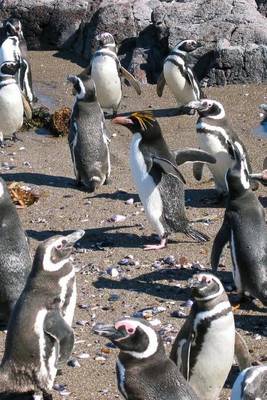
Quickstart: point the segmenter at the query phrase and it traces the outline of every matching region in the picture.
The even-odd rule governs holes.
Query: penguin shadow
[[[112,193],[107,193],[105,192],[93,194],[92,196],[88,197],[88,199],[98,198],[99,199],[103,198],[108,199],[126,201],[130,199],[130,198],[133,199],[134,203],[140,203],[140,199],[138,195],[138,194],[129,193],[125,191],[121,190],[118,190]]]
[[[185,189],[185,205],[189,207],[198,208],[224,208],[226,207],[225,200],[222,200],[218,201],[215,189]]]
[[[53,55],[53,57],[62,59],[70,61],[73,63],[78,65],[83,68],[86,68],[89,64],[88,60],[87,60],[78,54],[72,51],[64,49],[60,50]]]
[[[0,176],[6,181],[21,181],[25,183],[40,186],[45,186],[63,188],[70,187],[78,190],[79,188],[76,183],[76,180],[68,177],[48,175],[44,174],[36,173],[5,173]]]
[[[266,308],[262,307],[261,312],[263,314],[259,315],[259,314],[255,315],[246,313],[238,314],[234,314],[235,319],[235,323],[237,327],[244,330],[256,335],[256,334],[267,337],[266,324]],[[249,307],[249,312],[251,312],[251,307]],[[263,315],[264,310],[265,310],[265,314]]]
[[[115,290],[113,289],[132,291],[139,293],[144,293],[159,298],[180,301],[185,301],[189,299],[192,291],[187,287],[173,286],[168,283],[162,283],[159,281],[188,281],[196,271],[194,270],[171,268],[165,268],[163,269],[159,269],[155,271],[140,275],[131,279],[124,278],[119,281],[117,281],[110,279],[104,275],[99,277],[97,281],[93,282],[94,287],[103,289],[104,288]],[[127,270],[135,267],[122,267]]]
[[[9,394],[0,394],[0,400],[33,400],[33,394],[27,393],[20,393],[14,394],[16,393],[11,393]]]
[[[149,109],[153,114],[154,117],[157,118],[172,117],[176,116],[187,115],[190,117],[192,117],[192,115],[188,115],[188,113],[182,108],[172,107],[174,108],[151,109],[153,108]],[[139,110],[141,111],[136,110],[132,110],[132,111],[123,112],[118,114],[120,116],[128,116],[134,112],[142,112],[145,110]],[[113,117],[112,115],[108,115],[104,117],[107,119],[112,119]]]

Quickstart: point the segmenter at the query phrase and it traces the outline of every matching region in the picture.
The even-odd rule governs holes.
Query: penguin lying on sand
[[[201,149],[207,151],[216,158],[216,164],[208,166],[215,180],[215,185],[219,198],[227,195],[228,191],[225,181],[225,175],[229,168],[233,167],[235,163],[235,156],[232,148],[236,147],[242,153],[246,167],[250,174],[252,171],[248,155],[244,145],[230,126],[225,114],[225,111],[223,105],[217,101],[208,99],[203,99],[199,101],[193,101],[188,104],[188,107],[198,111],[199,117],[196,126],[198,142]],[[202,174],[203,164],[195,163],[193,167],[194,176],[197,180],[201,180]],[[253,182],[252,187],[255,191],[258,187],[257,182]]]
[[[204,273],[193,276],[191,282],[192,294],[195,301],[191,309],[190,314],[177,336],[171,351],[170,358],[175,362],[185,378],[202,400],[217,400],[229,373],[234,359],[235,337],[235,324],[230,302],[219,279],[212,274]]]
[[[257,366],[246,369],[240,373],[235,382],[232,389],[231,396],[231,400],[263,400],[267,399],[267,366],[261,365],[263,366]]]
[[[72,282],[75,277],[74,267],[70,261],[70,257],[74,243],[83,236],[84,231],[77,231],[65,236],[54,236],[39,245],[36,252],[32,269],[23,292],[17,302],[10,321],[5,346],[5,350],[0,369],[0,393],[30,393],[35,394],[35,398],[41,399],[40,395],[43,394],[47,400],[53,398],[50,394],[58,368],[66,363],[71,353],[74,342],[73,331],[69,323],[72,319],[76,300],[76,292]]]
[[[251,189],[247,171],[246,161],[243,154],[235,149],[236,161],[234,167],[228,170],[226,177],[226,182],[229,190],[229,194],[223,223],[215,238],[212,249],[211,260],[211,264],[213,272],[217,271],[221,254],[225,246],[229,241],[231,251],[233,276],[237,290],[242,295],[248,294],[259,299],[267,307],[267,229],[264,210],[258,199]]]
[[[6,325],[8,321],[16,302],[25,286],[27,278],[30,272],[32,264],[27,239],[21,224],[16,208],[11,199],[6,185],[3,179],[0,178],[0,257],[0,323]]]
[[[167,238],[170,232],[183,232],[188,236],[200,242],[209,241],[208,236],[192,228],[185,214],[184,199],[184,186],[185,180],[177,167],[174,155],[170,152],[166,143],[162,135],[161,129],[158,123],[149,112],[136,112],[127,117],[117,117],[113,119],[113,123],[126,126],[133,134],[130,151],[130,163],[132,174],[139,196],[144,207],[147,218],[160,237],[160,244],[147,246],[144,249],[160,249],[165,247],[167,243]]]
[[[131,84],[139,95],[141,94],[141,88],[139,82],[121,65],[117,55],[116,45],[113,37],[110,33],[106,32],[96,35],[96,39],[99,45],[99,49],[94,53],[89,67],[80,74],[79,77],[90,74],[95,83],[97,96],[98,101],[103,109],[112,109],[115,116],[120,104],[122,95],[121,80],[122,76]]]
[[[76,99],[73,108],[70,124],[70,129],[68,139],[77,183],[84,185],[89,192],[93,192],[100,186],[107,182],[111,172],[110,157],[108,143],[108,134],[105,123],[103,112],[96,98],[95,85],[93,80],[87,76],[80,78],[71,74],[68,79],[74,86],[76,94]]]
[[[155,332],[151,325],[144,320],[130,318],[117,321],[114,325],[106,325],[99,323],[93,327],[93,332],[107,338],[113,342],[120,350],[116,366],[117,374],[118,389],[125,399],[138,400],[142,399],[151,400],[197,400],[198,398],[191,387],[186,382],[173,362],[167,357],[162,340],[159,335]]]
[[[204,97],[199,84],[192,70],[188,64],[188,53],[193,51],[199,47],[199,44],[193,40],[183,40],[177,44],[165,60],[163,66],[163,70],[157,82],[157,93],[159,97],[161,97],[166,83],[176,99],[178,107],[186,106],[190,101],[197,100]]]
[[[27,44],[23,34],[22,27],[20,20],[16,18],[8,18],[4,23],[4,31],[6,39],[2,44],[0,51],[0,63],[7,61],[15,61],[19,60],[20,66],[18,72],[18,84],[30,104],[38,99],[34,95],[32,85],[32,77],[30,61],[28,55]],[[18,38],[18,41],[15,45],[14,38]]]

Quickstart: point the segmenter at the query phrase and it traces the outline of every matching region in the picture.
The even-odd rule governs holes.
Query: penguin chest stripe
[[[59,285],[61,289],[60,298],[60,306],[62,307],[66,299],[66,297],[68,286],[69,281],[75,276],[75,273],[74,268],[69,274],[59,279]]]
[[[243,291],[242,290],[242,287],[240,274],[238,265],[236,249],[235,244],[234,233],[232,229],[231,230],[230,239],[230,243],[232,259],[233,266],[232,269],[233,278],[236,286],[239,292]]]
[[[46,387],[47,383],[48,373],[45,360],[46,360],[46,343],[44,329],[44,323],[48,310],[46,309],[41,309],[37,314],[36,319],[34,325],[34,331],[36,334],[38,338],[39,343],[40,359],[40,368],[38,373],[38,377],[41,383],[42,382]]]

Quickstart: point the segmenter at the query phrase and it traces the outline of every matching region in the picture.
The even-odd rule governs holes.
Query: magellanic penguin
[[[55,236],[40,244],[37,249],[33,263],[33,267],[23,291],[15,306],[8,328],[3,359],[0,368],[0,393],[24,393],[31,392],[38,396],[42,393],[47,396],[52,388],[58,368],[68,360],[74,344],[74,334],[69,322],[73,315],[76,299],[76,292],[71,293],[70,289],[75,273],[70,257],[74,243],[83,236],[84,231],[77,231],[66,236]]]
[[[95,36],[98,43],[98,50],[94,53],[89,67],[79,75],[90,74],[95,83],[97,96],[98,101],[103,109],[112,109],[114,115],[116,114],[120,104],[122,95],[121,81],[121,77],[124,77],[134,88],[139,95],[141,94],[141,88],[139,83],[121,64],[117,56],[116,44],[112,35],[108,31]]]
[[[166,83],[176,99],[178,107],[182,107],[191,101],[198,100],[203,97],[203,94],[199,84],[192,70],[188,64],[188,53],[193,51],[199,47],[199,44],[194,40],[183,40],[177,44],[165,60],[163,66],[163,70],[157,82],[157,93],[159,97],[161,97]]]
[[[217,271],[221,254],[225,246],[229,241],[231,250],[232,264],[232,272],[236,287],[241,296],[247,294],[257,298],[267,307],[267,229],[264,210],[257,198],[250,188],[245,157],[242,153],[235,151],[236,157],[235,165],[226,173],[226,182],[229,192],[223,223],[215,238],[212,249],[211,258],[211,265],[214,273]]]
[[[23,96],[15,79],[15,75],[19,68],[19,62],[5,62],[0,65],[0,142],[3,147],[4,139],[8,138],[15,139],[16,137],[16,132],[22,127],[23,123],[24,104],[23,100]]]
[[[76,98],[71,117],[69,135],[68,139],[77,183],[84,185],[89,192],[93,192],[100,186],[107,182],[110,175],[111,168],[108,141],[108,134],[105,123],[103,112],[96,98],[96,93],[94,81],[90,77],[86,76],[80,77],[71,75],[67,78],[74,86],[76,94]]]
[[[267,399],[267,366],[262,365],[248,368],[241,372],[237,378],[233,386],[231,394],[231,400],[263,400]]]
[[[117,117],[113,119],[113,123],[124,125],[132,132],[133,136],[130,149],[130,164],[133,178],[140,198],[145,210],[146,215],[150,223],[160,237],[160,244],[146,246],[145,249],[160,249],[165,247],[167,243],[167,237],[170,232],[183,232],[188,236],[200,242],[209,240],[208,236],[192,228],[185,214],[184,197],[184,186],[185,180],[177,167],[174,155],[170,152],[166,143],[162,135],[161,129],[158,123],[153,117],[152,113],[146,112],[136,112],[127,117]]]
[[[189,316],[177,336],[171,351],[170,358],[175,362],[185,378],[190,384],[198,395],[201,400],[217,400],[229,373],[234,359],[235,337],[235,328],[234,319],[230,303],[222,285],[219,279],[212,274],[204,273],[193,276],[191,282],[192,294],[194,301]]]
[[[30,272],[32,264],[27,239],[21,224],[16,208],[11,199],[6,185],[3,179],[0,177],[0,235],[1,239],[0,244],[0,274],[1,278],[0,293],[0,322],[2,326],[6,325],[13,309],[26,283],[27,278]]]
[[[225,180],[225,175],[229,168],[233,167],[235,162],[235,158],[233,149],[236,148],[242,153],[247,170],[251,173],[251,168],[250,163],[246,149],[244,145],[233,130],[227,119],[223,105],[217,101],[209,99],[203,99],[199,101],[193,101],[188,104],[188,107],[198,111],[199,117],[196,126],[197,136],[200,148],[208,152],[216,158],[216,163],[208,165],[208,167],[214,178],[216,190],[219,198],[222,197],[227,196],[228,192]],[[193,168],[194,176],[197,180],[201,180],[202,174],[203,164],[194,163]],[[257,190],[258,186],[257,182],[253,182],[253,189]]]
[[[6,39],[2,44],[0,51],[0,63],[20,60],[20,67],[18,71],[18,83],[22,91],[30,104],[37,100],[33,93],[32,82],[32,77],[30,61],[28,55],[27,43],[24,37],[21,23],[19,19],[15,18],[8,18],[4,23],[4,32]],[[15,43],[14,38],[18,39]]]
[[[98,334],[107,338],[113,342],[120,350],[116,364],[118,388],[120,392],[125,399],[137,400],[141,399],[152,400],[197,400],[198,398],[191,387],[186,382],[173,362],[167,357],[162,340],[159,335],[155,332],[151,325],[144,320],[130,318],[119,320],[113,325],[105,325],[101,323],[96,324],[93,328],[94,333]]]

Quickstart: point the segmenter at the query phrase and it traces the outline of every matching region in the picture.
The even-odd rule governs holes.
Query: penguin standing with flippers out
[[[146,112],[136,112],[127,117],[119,116],[113,119],[113,123],[122,125],[128,128],[133,134],[130,151],[130,164],[133,178],[147,217],[150,223],[156,231],[160,238],[160,244],[146,246],[145,249],[160,249],[166,246],[169,233],[174,232],[181,232],[194,239],[200,242],[204,242],[209,240],[208,236],[192,228],[185,214],[184,195],[184,186],[185,180],[177,167],[174,155],[170,151],[162,135],[161,129],[158,123],[153,117],[152,113]]]
[[[225,246],[229,241],[230,245],[232,262],[232,271],[235,284],[240,296],[243,297],[248,294],[260,300],[267,307],[267,228],[264,210],[258,199],[250,188],[249,178],[246,163],[243,154],[236,149],[235,152],[236,161],[234,167],[228,170],[226,177],[226,182],[229,192],[223,223],[214,240],[211,256],[211,264],[214,274],[217,270],[221,254]]]
[[[261,366],[256,366],[248,368],[241,372],[234,383],[231,394],[231,400],[263,400],[267,399],[267,365],[259,365]]]
[[[223,105],[217,101],[209,99],[203,99],[199,101],[193,101],[188,104],[188,107],[198,111],[199,117],[196,124],[197,138],[199,143],[200,149],[205,150],[216,158],[216,164],[209,164],[208,167],[214,178],[216,191],[219,199],[227,196],[228,192],[227,186],[225,180],[225,175],[229,168],[233,167],[235,163],[235,157],[233,149],[236,147],[241,152],[248,171],[252,171],[247,151],[244,145],[233,130],[227,119]],[[201,180],[203,168],[204,164],[194,163],[193,168],[194,176],[197,180]],[[258,188],[257,181],[252,184],[253,191]]]
[[[194,301],[190,314],[177,336],[171,351],[170,358],[175,362],[185,378],[193,388],[202,400],[217,400],[229,373],[234,359],[235,337],[235,324],[230,302],[219,279],[212,274],[203,273],[193,276],[191,282],[192,294]]]
[[[203,96],[203,94],[197,79],[189,65],[188,58],[188,53],[189,53],[197,49],[200,45],[194,40],[183,40],[176,45],[168,56],[164,61],[163,70],[157,82],[157,93],[160,98],[162,95],[166,83],[176,100],[179,108],[185,108],[185,111],[192,113],[192,111],[186,107],[187,103],[194,100],[200,100]]]
[[[80,74],[79,77],[86,75],[91,75],[91,77],[94,81],[96,87],[97,99],[101,107],[106,110],[111,109],[113,110],[113,115],[116,116],[121,100],[122,96],[121,77],[123,77],[133,86],[139,96],[141,93],[141,88],[139,83],[121,64],[118,58],[117,53],[116,44],[112,35],[106,31],[96,36],[96,40],[98,43],[98,50],[94,53],[89,67]]]
[[[34,95],[32,84],[32,77],[31,66],[28,54],[27,44],[23,34],[22,26],[20,20],[16,18],[9,18],[4,21],[3,28],[6,39],[2,44],[0,51],[0,62],[11,61],[20,61],[20,67],[18,71],[18,83],[21,90],[30,104],[38,100]],[[18,38],[18,43],[14,46],[13,40],[14,36]]]
[[[29,250],[28,242],[20,221],[16,208],[11,199],[6,185],[3,179],[0,178],[0,257],[0,321],[1,325],[6,326],[16,303],[20,295],[24,288],[26,281],[31,270],[32,263]]]
[[[108,182],[111,170],[110,157],[108,142],[109,140],[104,117],[103,112],[97,100],[94,81],[90,77],[86,76],[80,77],[71,75],[67,78],[73,85],[76,93],[76,97],[71,117],[69,134],[68,139],[77,183],[85,186],[86,190],[93,192],[100,186]]]
[[[174,363],[167,357],[161,337],[154,330],[150,324],[144,320],[130,318],[119,320],[113,325],[105,325],[101,323],[96,324],[93,328],[93,332],[111,340],[120,351],[116,365],[118,389],[125,399],[138,400],[142,399],[151,400],[197,400],[199,399],[190,386],[185,380]]]
[[[69,305],[73,303],[72,296],[76,297],[76,293],[71,293],[70,284],[75,273],[74,268],[69,258],[72,252],[74,243],[82,237],[85,231],[80,230],[66,236],[54,236],[39,245],[36,252],[31,273],[28,278],[27,283],[15,307],[9,324],[4,354],[0,368],[0,393],[34,393],[37,400],[42,393],[46,399],[52,399],[51,392],[58,368],[66,363],[71,353],[74,342],[73,330],[66,320],[71,316],[65,312]]]

